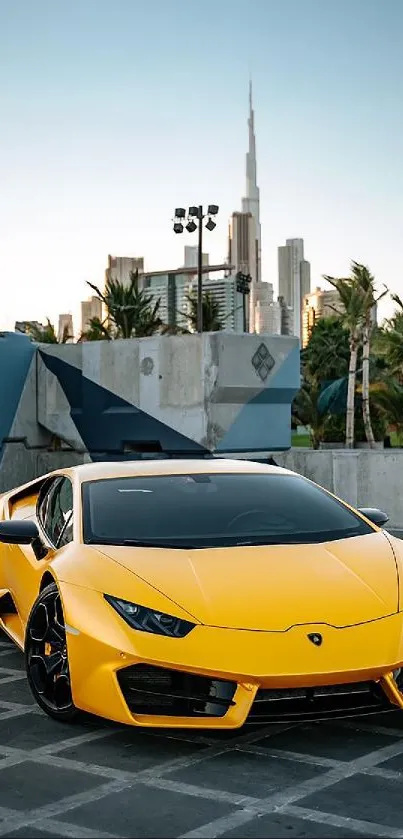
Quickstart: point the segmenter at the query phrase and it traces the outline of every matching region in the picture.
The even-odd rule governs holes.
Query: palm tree
[[[384,326],[378,330],[376,338],[376,351],[384,361],[391,374],[399,379],[403,384],[403,302],[398,295],[392,293],[391,298],[397,305],[397,309],[392,317],[386,320]]]
[[[163,323],[159,315],[160,299],[154,302],[152,297],[147,294],[146,290],[139,288],[138,277],[138,271],[130,272],[130,280],[128,286],[115,279],[109,278],[106,283],[104,293],[96,286],[88,282],[90,287],[104,304],[108,313],[108,321],[111,325],[108,329],[109,337],[120,338],[145,337],[153,335],[161,329]]]
[[[320,394],[320,386],[316,380],[310,378],[305,379],[293,402],[292,409],[292,415],[297,425],[301,425],[310,428],[310,436],[313,449],[318,449],[320,444],[323,440],[325,428],[328,416],[320,413],[318,409],[318,402]]]
[[[307,375],[320,383],[335,380],[347,375],[349,363],[349,336],[340,318],[335,315],[328,317],[324,317],[317,321],[312,330],[308,344],[302,352],[302,362],[303,368]]]
[[[362,293],[363,320],[362,329],[362,342],[363,346],[362,357],[362,412],[366,438],[371,448],[375,448],[375,441],[371,421],[369,398],[369,371],[370,343],[373,326],[372,314],[374,306],[389,292],[386,288],[377,297],[375,290],[375,279],[367,267],[355,261],[352,261],[351,276],[353,282]]]
[[[403,439],[403,386],[398,382],[392,379],[377,383],[371,386],[371,396],[374,403],[386,418],[390,426],[394,428],[398,438],[399,444],[402,445]]]
[[[47,318],[46,326],[42,327],[32,324],[27,324],[27,332],[34,341],[40,343],[53,344],[66,343],[73,339],[69,332],[67,324],[64,328],[62,337],[60,342],[56,334],[55,329],[49,318]]]
[[[90,319],[87,329],[81,334],[78,342],[106,340],[112,340],[112,336],[110,327],[105,320],[102,322],[97,316]]]
[[[210,292],[204,292],[202,299],[202,312],[203,332],[209,332],[220,331],[225,328],[220,316],[220,311],[219,303]],[[195,291],[190,291],[185,297],[188,307],[188,312],[180,312],[182,316],[186,317],[189,322],[193,332],[197,331],[198,317],[197,318],[198,308],[198,300]]]
[[[357,359],[361,333],[365,316],[364,295],[362,290],[356,283],[353,278],[336,278],[324,275],[324,279],[332,285],[338,292],[342,309],[340,310],[334,309],[341,319],[349,334],[349,349],[350,355],[349,364],[346,421],[346,448],[354,448],[354,425],[355,397],[357,366]]]

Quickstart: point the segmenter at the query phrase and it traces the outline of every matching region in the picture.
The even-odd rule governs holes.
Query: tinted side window
[[[38,511],[38,517],[45,532],[48,538],[53,545],[57,547],[61,546],[72,540],[72,534],[73,494],[72,485],[69,479],[61,477],[55,479],[51,484],[43,499],[41,500]]]

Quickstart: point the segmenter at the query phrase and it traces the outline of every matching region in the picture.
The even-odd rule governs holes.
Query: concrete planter
[[[328,450],[338,449],[342,449],[346,447],[344,442],[321,442],[319,445],[319,449]]]
[[[364,441],[366,442],[362,442],[356,443],[356,444],[355,448],[360,449],[370,450],[370,446],[368,442]],[[384,442],[382,441],[376,441],[375,444],[374,449],[378,450],[384,448]]]

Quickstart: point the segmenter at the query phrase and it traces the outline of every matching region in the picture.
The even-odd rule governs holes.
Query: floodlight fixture
[[[195,205],[189,206],[187,210],[181,207],[176,208],[173,229],[176,234],[182,234],[185,228],[189,233],[193,233],[198,230],[197,263],[197,332],[203,333],[203,296],[202,285],[203,263],[202,257],[203,235],[203,228],[205,219],[207,219],[205,226],[208,231],[213,231],[217,226],[211,217],[217,215],[219,211],[218,205],[210,204],[205,213],[202,205],[197,206]],[[245,282],[240,286],[245,288]],[[240,282],[238,277],[238,286],[239,288]],[[244,291],[244,296],[249,292]]]

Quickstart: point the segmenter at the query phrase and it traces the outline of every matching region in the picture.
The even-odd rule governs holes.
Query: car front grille
[[[140,664],[118,670],[117,677],[120,688],[131,713],[138,715],[182,716],[187,717],[223,717],[234,703],[233,698],[237,687],[236,683],[145,664]]]
[[[375,713],[393,709],[381,687],[374,682],[360,682],[307,688],[259,689],[257,693],[247,721],[253,723],[316,719],[360,715]]]

